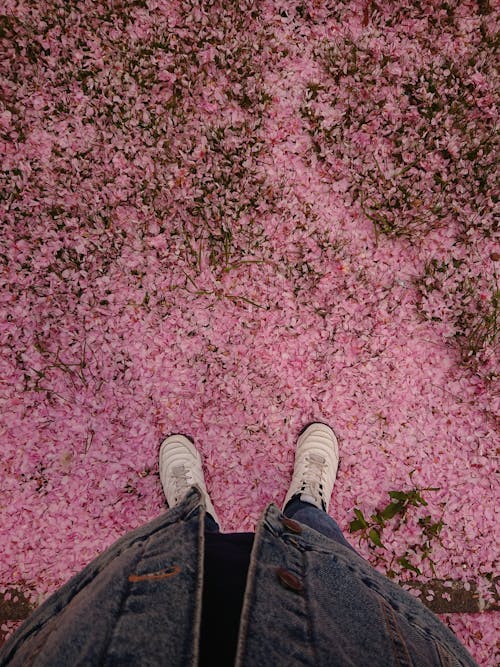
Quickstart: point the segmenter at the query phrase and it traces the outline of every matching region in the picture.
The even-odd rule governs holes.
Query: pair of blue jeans
[[[304,502],[300,499],[300,495],[295,495],[287,504],[283,512],[284,515],[306,525],[329,538],[356,552],[346,539],[336,521],[325,512],[310,503]],[[205,528],[208,532],[219,532],[219,527],[211,515],[206,513]]]

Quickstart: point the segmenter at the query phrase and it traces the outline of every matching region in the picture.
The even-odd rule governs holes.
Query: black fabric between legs
[[[216,665],[220,667],[234,665],[241,612],[252,546],[255,533],[219,533],[205,532],[204,580],[202,604],[202,613],[199,664],[203,667]]]

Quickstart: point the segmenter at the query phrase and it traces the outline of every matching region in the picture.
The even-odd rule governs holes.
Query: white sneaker
[[[169,507],[176,505],[185,496],[192,485],[197,485],[203,493],[207,512],[212,516],[219,526],[221,525],[218,518],[206,488],[200,455],[193,443],[185,435],[177,434],[166,438],[160,446],[159,465],[160,478]]]
[[[294,469],[292,480],[283,505],[283,510],[293,496],[300,494],[302,501],[310,503],[327,512],[339,464],[339,450],[337,438],[330,427],[322,423],[317,422],[311,424],[304,429],[299,436],[297,444]]]

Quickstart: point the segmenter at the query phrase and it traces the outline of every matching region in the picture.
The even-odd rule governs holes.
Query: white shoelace
[[[173,482],[175,491],[176,501],[177,502],[183,497],[185,496],[188,490],[191,485],[188,476],[188,469],[184,465],[180,465],[173,468],[172,473]]]
[[[318,495],[324,503],[322,484],[326,461],[324,457],[313,453],[312,452],[306,460],[306,471],[304,476],[305,478],[302,490],[302,494],[309,495],[314,498]]]

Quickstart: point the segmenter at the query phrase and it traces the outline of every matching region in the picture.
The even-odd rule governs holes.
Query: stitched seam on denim
[[[304,586],[303,595],[305,601],[307,625],[307,634],[310,648],[313,658],[313,663],[311,664],[317,665],[321,664],[314,639],[312,627],[312,611],[310,601],[308,580],[304,573],[306,573],[308,564],[306,557],[306,552],[302,552],[302,562]]]
[[[417,622],[418,619],[407,611],[407,609],[400,609],[399,614],[413,629],[416,632],[426,641],[433,640],[431,641],[438,642],[442,641],[439,634],[436,634],[435,629],[426,624],[421,624]],[[392,601],[391,597],[387,597],[386,594],[381,592],[375,588],[370,589],[376,593],[385,604],[392,609]],[[416,598],[412,598],[412,602],[415,602],[423,606],[421,602]],[[424,607],[424,611],[428,614],[428,609]],[[395,600],[399,604],[401,604],[399,600]]]
[[[239,667],[243,664],[244,652],[247,647],[247,642],[250,614],[255,605],[256,585],[256,581],[258,562],[258,557],[262,549],[262,543],[263,535],[267,529],[273,534],[275,533],[263,517],[257,525],[250,556],[249,564],[239,624],[235,662],[235,667]]]
[[[201,634],[202,610],[203,589],[204,577],[204,563],[205,541],[205,518],[206,512],[205,507],[198,505],[196,509],[200,509],[198,516],[198,528],[197,541],[198,551],[197,574],[197,578],[195,596],[195,614],[193,638],[192,651],[193,665],[196,666],[199,661]]]
[[[29,662],[24,661],[22,665],[28,667],[34,664],[40,653],[45,646],[50,635],[52,635],[56,628],[53,628],[47,635],[44,639],[42,645],[41,643],[33,654],[30,650],[29,658]],[[5,663],[3,657],[1,664],[7,664],[16,657],[17,649],[11,654],[5,656]],[[24,647],[22,642],[18,648],[21,649]],[[0,650],[0,654],[3,652]],[[5,645],[1,648],[3,649]]]
[[[386,603],[384,599],[379,598],[379,602],[391,642],[394,657],[396,664],[402,667],[412,667],[413,663],[411,659],[403,637],[399,629],[396,616],[393,609]]]
[[[96,663],[101,667],[105,664],[109,647],[113,641],[116,631],[117,626],[120,620],[121,613],[125,603],[130,593],[131,587],[131,582],[127,579],[127,584],[123,592],[119,607],[117,611],[116,618],[112,631],[110,632],[108,641],[104,643],[103,649],[101,655]],[[144,555],[145,547],[150,538],[143,541],[143,543],[134,564],[134,569]]]
[[[445,667],[449,664],[453,667],[456,665],[464,665],[463,661],[459,659],[442,644],[443,637],[436,633],[435,629],[428,626],[427,625],[423,626],[415,622],[414,616],[408,615],[405,610],[400,610],[399,613],[412,628],[418,634],[427,642],[432,641],[434,645],[440,646],[442,650],[447,652],[450,657],[451,655],[452,663],[445,663]],[[376,593],[380,603],[383,602],[387,607],[392,609],[391,600],[386,598],[385,595],[375,588],[371,588],[372,592]],[[416,599],[412,599],[412,601],[421,603]],[[424,606],[424,611],[428,611]],[[447,627],[443,624],[441,624],[445,628]]]
[[[454,667],[460,663],[454,658],[449,653],[440,643],[440,642],[434,639],[434,644],[436,648],[440,662],[441,667]]]

